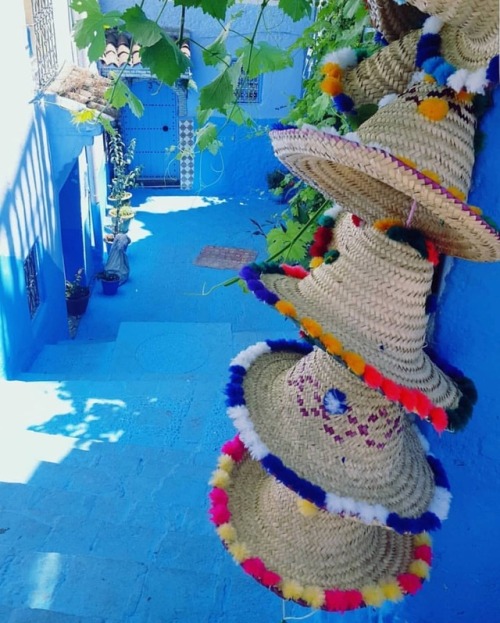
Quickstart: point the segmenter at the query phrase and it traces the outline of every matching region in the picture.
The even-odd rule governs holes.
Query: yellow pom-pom
[[[303,597],[304,588],[297,582],[293,580],[284,580],[281,586],[281,590],[282,594],[285,599],[298,600]]]
[[[228,551],[239,564],[250,557],[250,553],[247,547],[244,543],[238,542],[234,542],[228,546]]]
[[[409,572],[421,578],[426,579],[429,577],[430,571],[430,567],[425,561],[421,560],[414,560],[409,566]]]
[[[435,78],[431,75],[429,74],[425,74],[423,80],[424,82],[432,84],[436,82]]]
[[[320,324],[310,318],[304,318],[300,321],[303,328],[310,336],[314,338],[318,338],[322,333],[322,328]]]
[[[441,183],[441,179],[439,175],[436,173],[428,169],[422,169],[421,173],[430,179],[436,182],[437,183]]]
[[[342,357],[349,369],[357,375],[360,376],[364,373],[366,364],[362,357],[358,354],[353,352],[343,352]]]
[[[309,264],[310,268],[316,268],[320,266],[324,261],[322,257],[319,257],[317,256],[312,258]]]
[[[236,531],[233,525],[229,522],[224,524],[219,525],[216,530],[219,536],[226,544],[234,542],[237,536]]]
[[[297,318],[297,313],[295,308],[292,303],[284,300],[280,300],[274,305],[277,310],[282,314],[293,318]]]
[[[456,187],[452,186],[447,188],[448,192],[461,201],[465,201],[466,197],[465,193],[461,190]]]
[[[403,598],[403,594],[399,586],[396,582],[389,582],[385,583],[381,583],[380,587],[386,599],[395,602],[401,601]]]
[[[324,74],[330,77],[340,81],[343,73],[342,69],[338,63],[327,62],[322,66],[321,71]]]
[[[297,498],[297,506],[299,511],[302,515],[306,517],[310,517],[314,516],[318,513],[319,509],[316,505],[312,503],[307,500],[301,498]]]
[[[336,337],[331,334],[322,334],[320,339],[322,344],[326,348],[327,352],[333,355],[339,356],[343,353],[343,348],[342,344]]]
[[[402,226],[403,224],[401,220],[393,218],[385,218],[376,220],[373,224],[374,229],[378,230],[382,232],[386,232],[390,228],[394,226]]]
[[[310,607],[318,609],[321,608],[324,603],[324,593],[322,589],[318,587],[314,586],[308,586],[304,588],[302,598]]]
[[[447,116],[449,109],[448,103],[443,99],[436,97],[431,97],[425,99],[419,103],[417,108],[418,112],[430,120],[436,122],[443,120]]]
[[[413,539],[413,543],[414,547],[417,547],[421,545],[426,545],[431,546],[432,544],[432,540],[429,534],[425,532],[422,532],[422,533],[415,535]]]
[[[399,155],[395,157],[408,166],[412,168],[418,168],[417,164],[412,160],[409,158],[402,156]]]
[[[225,489],[229,484],[231,479],[227,471],[220,469],[216,469],[212,474],[209,484],[215,487]]]
[[[469,205],[469,209],[474,213],[480,216],[484,213],[483,212],[481,208],[477,206],[475,206]]]
[[[327,75],[320,84],[320,89],[325,93],[333,97],[340,94],[342,91],[342,86],[340,80],[334,78]]]
[[[228,473],[230,473],[231,472],[234,465],[234,461],[229,455],[223,454],[218,458],[218,468]]]
[[[361,589],[363,600],[367,606],[379,607],[386,599],[384,593],[380,587],[375,585],[366,586]]]

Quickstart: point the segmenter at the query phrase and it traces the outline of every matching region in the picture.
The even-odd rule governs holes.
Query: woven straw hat
[[[225,546],[245,572],[284,599],[293,600],[303,605],[335,612],[341,612],[367,606],[381,606],[386,600],[398,601],[408,594],[416,593],[429,573],[432,556],[429,536],[425,533],[413,536],[400,534],[375,526],[367,526],[355,521],[326,513],[304,503],[292,492],[263,471],[257,462],[251,460],[246,453],[242,456],[238,453],[235,460],[226,453],[219,460],[219,468],[212,476],[211,483],[215,485],[210,494],[211,504],[210,515]]]
[[[315,348],[305,355],[303,343],[268,340],[243,351],[231,363],[231,380],[227,387],[228,413],[250,453],[275,477],[302,497],[332,513],[355,517],[365,523],[383,525],[402,533],[436,529],[447,516],[450,502],[449,486],[440,464],[432,457],[427,458],[422,439],[401,408],[368,387],[321,349]]]
[[[372,23],[377,30],[381,33],[387,42],[395,41],[410,31],[420,28],[427,16],[416,8],[408,4],[399,5],[392,0],[368,0],[368,6]]]
[[[498,0],[447,0],[408,0],[408,4],[422,11],[438,18],[444,23],[457,27],[456,34],[456,44],[461,56],[476,57],[491,57],[499,53],[499,7]]]
[[[471,414],[475,396],[464,377],[446,375],[424,352],[428,319],[426,304],[431,289],[435,260],[431,247],[417,231],[399,227],[382,230],[364,223],[356,226],[348,215],[343,214],[336,222],[334,239],[339,255],[334,263],[324,263],[310,271],[297,274],[286,266],[251,266],[243,268],[240,274],[257,297],[292,319],[318,344],[364,380],[370,387],[377,388],[388,398],[403,405],[405,409],[431,421],[438,431],[447,426],[452,429],[461,428]],[[421,250],[393,238],[406,238]]]
[[[404,220],[412,213],[412,225],[424,233],[445,254],[478,261],[500,261],[500,233],[478,215],[478,209],[469,207],[464,201],[469,189],[474,156],[474,135],[476,122],[471,104],[457,99],[454,90],[421,82],[381,108],[360,127],[356,136],[347,138],[309,129],[284,129],[270,131],[275,154],[293,173],[337,202],[346,210],[371,222],[382,217],[394,217]],[[411,210],[414,201],[418,209]]]

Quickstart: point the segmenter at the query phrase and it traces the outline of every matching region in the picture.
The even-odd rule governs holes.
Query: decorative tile
[[[238,248],[215,246],[205,246],[202,250],[194,262],[195,265],[213,268],[238,270],[242,266],[255,260],[257,254],[255,251]]]
[[[194,146],[194,123],[192,119],[187,119],[183,120],[179,120],[179,147],[181,151],[185,153],[180,160],[180,190],[188,190],[192,188],[194,183],[194,158],[192,154]]]

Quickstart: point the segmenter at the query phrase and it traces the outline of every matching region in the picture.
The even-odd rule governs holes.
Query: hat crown
[[[463,199],[468,195],[475,156],[474,151],[474,137],[476,126],[476,120],[470,102],[460,100],[451,88],[439,86],[432,83],[422,82],[412,87],[387,105],[379,108],[378,112],[359,127],[358,134],[363,144],[381,148],[419,171],[444,188],[451,189],[451,193]]]

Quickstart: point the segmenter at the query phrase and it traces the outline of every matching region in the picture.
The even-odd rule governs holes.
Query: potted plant
[[[84,285],[84,268],[80,268],[76,271],[73,281],[67,280],[65,282],[65,295],[68,315],[73,316],[82,316],[85,312],[87,308],[90,296],[90,288],[86,285]]]
[[[120,282],[120,276],[117,272],[108,270],[104,270],[96,274],[96,278],[101,281],[102,289],[103,294],[110,296],[110,295],[114,295],[117,293]]]
[[[116,129],[109,137],[108,148],[109,160],[112,166],[112,174],[111,181],[109,185],[110,193],[107,199],[115,205],[109,212],[112,219],[114,233],[127,233],[129,224],[135,213],[130,206],[130,200],[132,196],[130,190],[138,185],[138,181],[142,168],[141,166],[131,167],[134,158],[136,145],[136,140],[132,139],[127,147],[120,133]]]
[[[296,193],[297,180],[289,173],[284,172],[280,169],[275,169],[267,174],[267,183],[269,191],[274,198],[281,203],[287,203]]]

